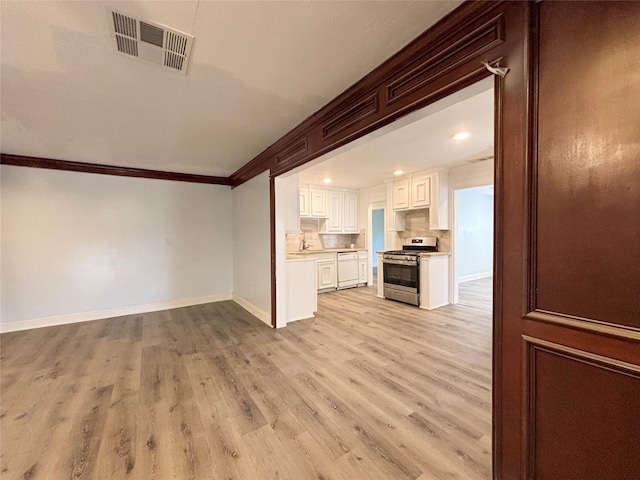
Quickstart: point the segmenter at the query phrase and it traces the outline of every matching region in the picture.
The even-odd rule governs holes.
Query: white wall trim
[[[254,305],[247,300],[234,293],[233,293],[231,299],[243,308],[256,317],[271,327],[271,315],[267,312]]]
[[[296,321],[302,320],[315,318],[316,316],[314,313],[311,317],[307,316],[298,317],[298,318],[289,319],[287,323],[290,323]]]
[[[490,277],[493,275],[492,271],[487,271],[489,272],[482,272],[458,277],[458,283],[461,283],[474,280]]]
[[[4,333],[24,330],[90,321],[158,311],[229,300],[233,299],[231,293],[213,294],[212,295],[147,304],[137,305],[70,314],[46,317],[6,323],[0,324],[0,333]]]

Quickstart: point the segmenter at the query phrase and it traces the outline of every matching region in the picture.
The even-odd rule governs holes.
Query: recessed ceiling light
[[[401,175],[405,172],[402,170],[397,170],[393,172],[395,176],[396,175]]]
[[[470,133],[466,132],[460,132],[453,135],[452,136],[453,139],[459,141],[467,139],[470,137]]]
[[[330,178],[327,178],[323,179],[323,182],[326,184],[328,184],[332,182],[332,179]]]

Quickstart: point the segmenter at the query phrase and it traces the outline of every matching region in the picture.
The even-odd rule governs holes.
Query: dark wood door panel
[[[638,451],[640,440],[640,366],[622,362],[588,352],[525,336],[527,379],[527,477],[543,480],[606,480],[635,479],[640,471],[640,455]]]
[[[540,5],[539,40],[537,169],[534,173],[537,189],[535,264],[535,309],[632,327],[640,328],[640,218],[640,2],[545,2]]]
[[[505,120],[497,125],[496,145],[505,149],[504,159],[496,162],[496,188],[497,262],[495,353],[494,386],[500,406],[495,410],[498,448],[495,479],[636,479],[640,468],[640,247],[640,93],[640,2],[554,2],[530,3],[529,41],[526,46],[530,101],[525,110],[527,147],[523,157],[508,146],[521,130],[511,123],[517,116],[508,97],[497,107]]]

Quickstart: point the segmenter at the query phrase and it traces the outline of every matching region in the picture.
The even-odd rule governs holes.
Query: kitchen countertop
[[[289,262],[297,262],[316,261],[313,259],[306,255],[288,253],[286,256],[286,261]]]
[[[418,255],[423,256],[441,256],[450,255],[450,253],[446,252],[422,252]],[[386,252],[384,251],[376,251],[376,254],[383,254]]]
[[[346,252],[351,252],[366,251],[366,248],[332,248],[334,249],[314,250],[307,250],[291,252],[287,252],[287,255],[307,255],[327,253]]]

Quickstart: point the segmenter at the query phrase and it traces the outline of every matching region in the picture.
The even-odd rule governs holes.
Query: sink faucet
[[[311,245],[307,242],[303,233],[303,238],[300,243],[299,247],[299,251],[301,251],[309,249]]]

